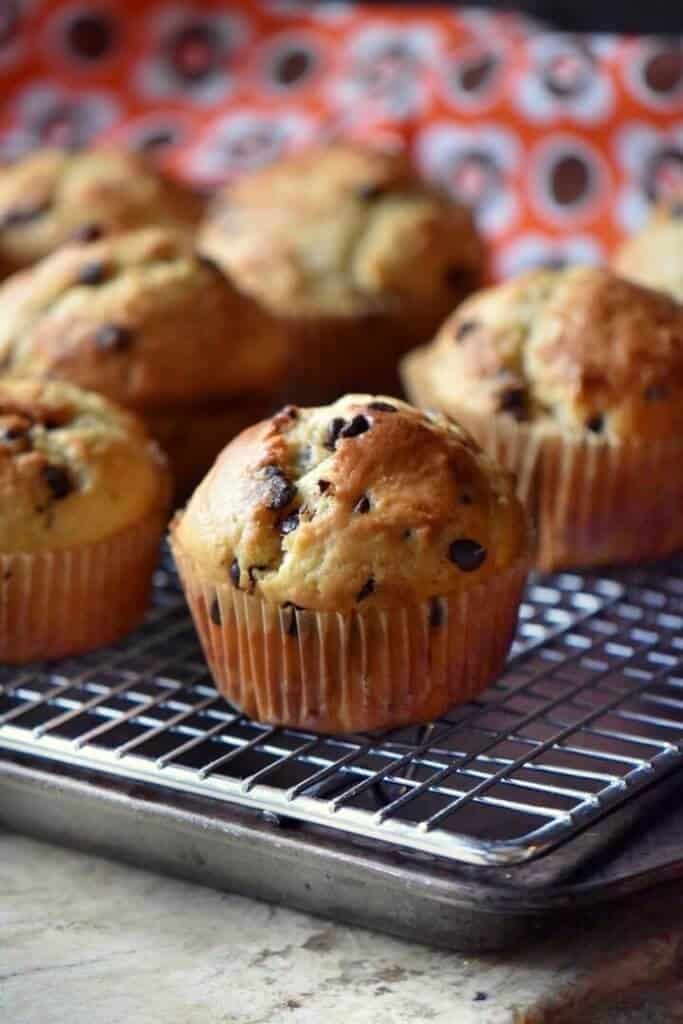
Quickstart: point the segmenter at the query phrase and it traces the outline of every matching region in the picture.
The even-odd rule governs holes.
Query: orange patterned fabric
[[[491,247],[493,275],[502,276],[535,264],[601,260],[622,236],[641,225],[650,200],[683,184],[683,43],[680,37],[664,39],[556,33],[517,15],[448,8],[261,0],[229,4],[207,0],[93,0],[2,0],[0,7],[0,157],[8,159],[48,142],[75,146],[105,139],[157,152],[171,171],[206,187],[271,160],[287,149],[343,134],[409,147],[423,171],[473,206]]]

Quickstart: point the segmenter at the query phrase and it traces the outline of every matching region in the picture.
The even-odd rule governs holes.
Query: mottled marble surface
[[[11,835],[0,835],[0,1021],[15,1024],[321,1024],[509,1024],[513,1021],[551,1021],[558,1024],[672,1024],[683,1019],[683,883],[642,896],[630,904],[600,913],[580,924],[559,929],[534,947],[476,958],[434,950],[199,887]]]

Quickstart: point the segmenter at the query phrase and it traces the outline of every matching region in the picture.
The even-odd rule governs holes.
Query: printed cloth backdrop
[[[449,8],[265,0],[173,2],[165,0],[0,0],[0,158],[9,159],[40,144],[81,145],[105,139],[156,152],[170,171],[206,187],[272,160],[285,150],[342,134],[408,146],[422,170],[472,206],[491,247],[493,275],[502,276],[534,264],[601,260],[624,234],[641,225],[650,200],[683,184],[683,39],[560,34],[518,15]]]

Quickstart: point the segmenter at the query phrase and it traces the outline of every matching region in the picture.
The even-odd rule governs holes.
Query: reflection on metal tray
[[[83,657],[21,669],[0,667],[0,747],[269,812],[419,852],[480,865],[521,863],[565,841],[682,761],[683,737],[683,559],[649,570],[624,570],[606,575],[559,574],[531,581],[522,608],[517,639],[505,674],[484,696],[427,726],[398,729],[380,735],[326,736],[260,725],[234,712],[214,691],[172,568],[165,562],[156,575],[154,606],[144,627],[118,645]]]

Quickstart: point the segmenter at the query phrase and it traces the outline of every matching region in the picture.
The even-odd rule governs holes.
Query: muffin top
[[[480,292],[462,304],[443,326],[433,343],[407,355],[403,370],[410,390],[412,380],[420,378],[431,401],[450,411],[467,408],[484,415],[502,413],[524,423],[591,433],[595,437],[656,439],[683,435],[683,308],[668,296],[630,283],[603,269],[578,267],[559,271],[536,271]]]
[[[42,149],[0,170],[0,273],[5,275],[30,264],[43,257],[68,240],[90,241],[103,235],[157,223],[192,230],[201,214],[201,201],[188,190],[164,178],[140,156],[116,149],[105,149],[76,153],[53,149]]]
[[[658,205],[643,230],[622,244],[614,256],[613,265],[616,272],[641,284],[667,292],[683,303],[683,192],[680,197]]]
[[[486,457],[465,430],[444,416],[429,415],[393,398],[349,395],[330,406],[315,408],[288,407],[239,435],[225,449],[173,526],[177,544],[199,567],[203,577],[215,583],[226,582],[270,601],[308,609],[344,612],[356,608],[411,603],[459,592],[491,577],[518,561],[526,550],[526,524],[509,476]]]
[[[149,516],[158,515],[160,522],[168,509],[169,485],[165,461],[137,418],[96,395],[82,391],[66,383],[29,380],[0,380],[0,553],[35,553],[48,550],[60,550],[100,541]]]
[[[215,198],[200,233],[200,247],[228,270],[236,284],[282,316],[344,316],[446,305],[448,309],[479,282],[482,263],[482,248],[469,212],[420,180],[404,156],[345,144],[336,144],[291,156],[224,188]]]
[[[91,243],[68,245],[0,285],[0,365],[7,376],[54,376],[100,392],[128,406],[143,408],[257,392],[272,387],[285,362],[284,342],[270,324],[271,317],[250,298],[239,294],[218,269],[194,253],[183,235],[161,228],[147,228]]]

